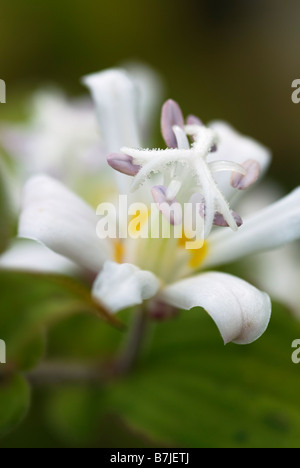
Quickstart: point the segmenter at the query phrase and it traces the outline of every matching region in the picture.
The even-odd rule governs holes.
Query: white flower
[[[77,269],[79,274],[80,271],[76,264],[72,262],[65,257],[61,256],[33,241],[25,239],[19,239],[9,248],[8,248],[0,258],[0,266],[2,269],[11,270],[41,272],[56,274],[57,273],[74,274]]]
[[[258,286],[268,291],[272,298],[279,301],[288,306],[295,317],[300,318],[300,291],[299,287],[300,281],[300,244],[298,243],[289,244],[277,250],[259,254],[254,256],[248,266],[251,275],[255,280]]]
[[[262,335],[266,329],[270,319],[271,307],[269,296],[241,279],[225,273],[201,270],[221,265],[254,253],[274,248],[300,237],[300,189],[244,221],[242,227],[240,218],[229,206],[233,193],[250,185],[265,171],[270,159],[269,151],[249,138],[242,137],[225,124],[217,123],[206,129],[196,117],[190,116],[185,124],[179,107],[172,101],[167,101],[162,114],[162,129],[167,145],[172,148],[157,151],[136,149],[140,144],[140,133],[133,109],[138,107],[138,97],[127,76],[121,70],[92,75],[85,80],[91,88],[97,105],[99,119],[112,144],[117,142],[109,159],[110,165],[119,171],[125,187],[128,179],[134,189],[146,183],[144,190],[155,183],[151,193],[157,196],[157,187],[163,187],[159,194],[169,203],[176,198],[181,204],[196,197],[201,200],[202,214],[205,221],[205,240],[201,248],[189,251],[176,239],[151,239],[101,240],[96,235],[97,218],[92,209],[60,183],[46,176],[37,176],[29,180],[24,189],[23,206],[19,227],[19,236],[37,241],[96,275],[92,291],[93,296],[112,313],[148,301],[150,310],[156,304],[188,309],[198,306],[203,307],[211,316],[217,325],[225,343],[231,341],[242,344],[250,343]],[[137,200],[141,193],[137,191],[135,195]],[[215,225],[230,226],[224,229]],[[162,185],[157,186],[157,178]],[[223,170],[228,172],[224,178]]]
[[[61,91],[54,90],[36,92],[31,99],[29,106],[30,120],[24,123],[14,124],[2,124],[0,131],[2,145],[18,163],[18,170],[23,177],[37,173],[44,172],[70,183],[74,170],[91,171],[100,164],[98,155],[100,147],[99,140],[99,131],[91,103],[88,99],[67,99]]]
[[[16,217],[20,207],[21,191],[25,181],[28,177],[42,172],[58,178],[92,201],[89,190],[93,182],[93,173],[103,167],[103,158],[99,157],[99,153],[105,153],[99,139],[99,132],[91,101],[86,99],[68,100],[60,91],[36,91],[29,104],[30,119],[27,123],[11,124],[2,124],[0,128],[1,143],[5,149],[12,157],[15,163],[13,172],[7,171],[10,177],[9,191],[12,201],[12,212]],[[33,246],[32,243],[12,241],[7,250],[0,258],[0,268],[30,269],[31,270],[42,269],[53,272],[64,271],[70,271],[71,263],[38,245]],[[88,190],[82,190],[85,178],[89,180]]]
[[[16,216],[20,208],[22,187],[29,176],[42,173],[52,176],[60,180],[96,208],[101,198],[105,200],[113,198],[118,191],[118,187],[110,182],[109,171],[105,157],[109,152],[114,151],[119,138],[117,134],[110,138],[115,124],[118,132],[126,127],[126,119],[120,121],[121,102],[119,101],[125,83],[139,96],[139,100],[130,97],[127,109],[130,109],[135,128],[138,124],[137,120],[143,114],[143,120],[139,126],[139,135],[143,135],[146,126],[150,128],[162,89],[157,74],[146,65],[133,63],[126,65],[129,71],[109,70],[103,73],[103,95],[108,95],[108,107],[102,110],[100,117],[109,112],[110,127],[106,125],[106,119],[100,122],[99,128],[91,99],[85,97],[69,99],[58,89],[41,90],[34,93],[28,104],[29,120],[23,123],[1,123],[0,130],[1,144],[15,162],[13,173],[0,159],[0,174],[7,187],[5,187],[11,201],[11,210]],[[13,240],[4,254],[0,256],[0,267],[26,270],[45,270],[50,272],[69,271],[73,265],[41,245]],[[115,94],[111,91],[115,77],[120,73],[122,78],[114,90]],[[158,88],[160,92],[156,97],[154,88]],[[138,101],[141,107],[135,106]],[[132,84],[132,80],[136,83],[136,87]],[[107,84],[105,90],[104,80]]]
[[[288,306],[293,314],[299,319],[300,317],[300,291],[299,287],[300,281],[300,242],[290,243],[276,250],[258,254],[248,258],[245,267],[248,277],[253,280],[254,279],[256,284],[263,289],[268,291],[274,299],[280,301]],[[260,210],[280,199],[283,195],[282,190],[278,185],[273,182],[263,184],[253,193],[251,197],[241,201],[239,205],[241,210],[252,215],[255,211]]]
[[[107,81],[106,104],[103,96],[101,103],[103,107],[99,113],[100,127],[98,125],[91,98],[68,98],[61,90],[54,88],[36,91],[27,104],[29,117],[26,121],[17,123],[0,122],[0,136],[1,144],[15,162],[15,192],[17,184],[23,186],[25,180],[32,175],[43,173],[50,175],[60,180],[78,193],[91,203],[99,203],[99,194],[97,190],[100,173],[103,177],[101,181],[105,185],[106,165],[105,155],[120,148],[119,141],[134,144],[140,144],[145,128],[150,128],[161,93],[158,75],[146,65],[133,63],[126,65],[129,71],[114,69],[103,72],[103,87]],[[113,88],[113,81],[117,80],[120,72],[122,77],[117,86]],[[132,113],[128,117],[121,112],[124,107]],[[131,102],[122,104],[122,96]],[[129,129],[129,125],[136,136],[132,138]],[[108,186],[106,192],[102,191],[106,197],[110,195]],[[138,101],[130,93],[138,94]],[[154,88],[160,90],[156,97]],[[129,132],[130,140],[124,136]],[[87,78],[88,82],[92,80],[92,75]],[[139,125],[139,132],[135,131]],[[105,124],[109,121],[110,125]]]
[[[118,163],[123,155],[132,158],[132,165],[135,169],[131,175],[135,175],[131,190],[135,190],[141,185],[153,174],[160,173],[164,175],[163,185],[166,189],[166,202],[179,197],[188,201],[194,194],[198,194],[203,200],[203,208],[205,212],[205,239],[210,234],[213,224],[219,224],[215,221],[220,220],[236,231],[240,222],[235,213],[230,210],[229,205],[215,177],[215,173],[231,172],[231,186],[240,190],[244,190],[257,181],[260,174],[261,164],[265,165],[269,155],[264,148],[259,149],[254,143],[256,159],[244,159],[239,163],[229,159],[210,158],[212,153],[219,153],[216,146],[219,141],[218,131],[205,127],[192,116],[187,119],[187,125],[185,125],[179,106],[172,100],[165,102],[162,112],[162,132],[168,145],[171,149],[156,150],[142,149],[134,149],[123,146],[121,150],[123,154],[110,156],[109,161],[113,167],[115,159]],[[188,137],[193,138],[193,144],[189,144]],[[240,148],[241,154],[246,157],[245,152]],[[234,144],[238,147],[237,138]],[[252,145],[248,140],[247,145]],[[116,165],[117,170],[121,169]]]

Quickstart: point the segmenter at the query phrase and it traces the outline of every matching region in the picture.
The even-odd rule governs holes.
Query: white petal
[[[277,248],[297,239],[300,238],[300,188],[296,188],[292,193],[247,219],[237,232],[233,232],[229,230],[223,230],[211,236],[209,240],[210,249],[209,253],[202,267],[209,267],[231,262],[248,255]]]
[[[215,272],[210,272],[177,282],[163,290],[161,297],[162,300],[173,306],[189,310],[194,307],[203,307],[213,319],[218,327],[225,344],[232,341],[239,344],[248,344],[259,338],[265,331],[269,323],[271,312],[271,303],[268,295],[260,291],[241,279],[227,274]]]
[[[120,148],[124,146],[137,147],[141,147],[138,123],[138,94],[137,89],[133,82],[125,71],[121,69],[109,69],[101,72],[89,75],[83,78],[83,82],[91,91],[96,107],[100,127],[101,135],[105,145],[107,154],[120,152]],[[117,173],[115,175],[118,186],[121,193],[128,193],[131,181],[131,178],[123,174]]]
[[[259,254],[250,259],[245,267],[251,276],[259,287],[265,290],[275,299],[287,305],[299,320],[300,316],[300,254],[300,242],[288,245],[276,251]]]
[[[255,279],[255,283],[261,289],[265,290],[275,299],[287,305],[299,320],[300,316],[300,242],[298,241],[280,248],[274,251],[256,254],[251,257],[244,260],[243,265],[249,279]],[[282,197],[282,188],[276,183],[268,181],[263,183],[252,192],[250,197],[245,197],[238,208],[239,212],[250,215],[264,208]]]
[[[259,163],[261,170],[260,178],[266,171],[271,161],[271,153],[267,148],[249,137],[244,136],[235,131],[231,126],[224,122],[216,121],[208,125],[216,131],[219,137],[220,141],[217,146],[218,148],[216,152],[212,153],[208,156],[208,162],[216,161],[220,160],[231,161],[241,164],[248,160],[254,160]],[[222,173],[216,173],[214,177],[226,198],[230,199],[237,191],[230,186],[231,172],[224,172]]]
[[[112,262],[106,262],[102,271],[97,278],[94,284],[92,293],[94,298],[104,305],[112,314],[129,307],[140,304],[145,300],[152,298],[158,291],[160,287],[160,282],[154,274],[148,271],[144,271],[131,264],[119,264]]]
[[[29,180],[25,186],[22,200],[23,206],[19,224],[19,236],[24,238],[33,239],[43,244],[55,252],[68,258],[83,267],[94,272],[98,273],[106,260],[112,257],[112,253],[108,244],[98,238],[96,232],[97,216],[87,204],[57,181],[46,176],[36,176]]]
[[[266,179],[260,184],[248,193],[247,196],[243,197],[236,207],[237,211],[242,214],[245,219],[262,210],[284,197],[285,193],[281,186],[276,182]]]
[[[0,134],[3,145],[12,156],[18,160],[19,166],[24,174],[35,174],[43,172],[56,176],[70,179],[70,173],[76,175],[80,170],[81,178],[83,173],[91,173],[94,166],[98,167],[101,160],[98,153],[92,151],[99,143],[99,130],[90,100],[67,100],[62,92],[54,91],[37,91],[32,97],[28,106],[31,117],[29,122],[20,124],[6,124],[0,130]]]
[[[139,94],[139,98],[138,105],[139,109],[138,116],[141,123],[141,131],[144,141],[149,141],[151,136],[154,124],[155,123],[154,118],[158,115],[163,98],[164,90],[164,85],[161,76],[152,68],[140,62],[125,62],[123,65],[126,70],[129,74],[136,86]]]
[[[101,132],[107,148],[108,153],[115,152],[119,152],[122,146],[139,147],[140,145],[137,118],[137,105],[138,95],[137,90],[127,73],[121,69],[109,69],[104,71],[86,76],[82,80],[90,89],[96,105]]]
[[[28,240],[23,240],[19,239],[2,255],[0,257],[0,268],[2,269],[22,271],[28,271],[58,274],[68,274],[76,272],[78,268],[76,265],[67,259],[53,252],[44,246],[36,242]]]

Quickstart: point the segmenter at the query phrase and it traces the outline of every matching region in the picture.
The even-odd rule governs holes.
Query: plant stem
[[[132,324],[125,341],[122,345],[117,355],[112,361],[101,366],[86,366],[79,364],[55,362],[46,362],[26,374],[26,378],[34,385],[38,386],[43,385],[57,385],[69,383],[78,384],[91,384],[104,385],[115,378],[123,376],[131,371],[137,360],[140,353],[145,335],[148,318],[145,309],[141,307],[140,309],[135,311]]]
[[[37,386],[42,385],[56,385],[68,383],[85,383],[83,384],[92,383],[102,384],[101,383],[104,379],[104,377],[99,369],[95,367],[79,365],[69,363],[49,362],[45,362],[35,369],[27,373],[26,377],[30,383]]]
[[[135,311],[132,325],[129,331],[129,334],[125,342],[121,347],[119,354],[116,358],[114,362],[112,371],[114,375],[119,376],[126,374],[132,369],[135,364],[137,360],[142,347],[143,341],[146,331],[148,319],[147,313],[145,309],[141,307],[139,310]]]

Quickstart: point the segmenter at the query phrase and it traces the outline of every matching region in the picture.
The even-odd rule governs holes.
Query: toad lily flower
[[[92,193],[98,186],[92,175],[103,166],[99,157],[99,152],[104,151],[103,146],[99,140],[99,132],[91,101],[84,99],[69,100],[60,91],[38,91],[32,96],[28,106],[30,114],[29,121],[25,123],[1,123],[0,130],[0,143],[10,156],[14,164],[5,171],[5,181],[9,178],[8,191],[8,199],[10,200],[12,216],[17,217],[20,209],[22,188],[28,177],[34,174],[45,173],[60,179],[91,201],[94,199]],[[46,271],[69,271],[73,269],[73,265],[39,245],[29,241],[13,240],[4,254],[0,256],[0,268],[16,268],[20,270],[40,270],[42,265],[46,265]]]
[[[146,65],[132,63],[127,65],[128,72],[120,71],[121,78],[115,87],[111,82],[119,77],[118,69],[103,71],[102,84],[103,93],[101,102],[105,112],[98,113],[100,128],[98,126],[91,99],[86,97],[68,98],[60,89],[39,90],[32,95],[27,103],[28,119],[24,122],[16,123],[0,122],[0,144],[7,152],[15,163],[15,185],[22,185],[32,175],[44,173],[57,178],[77,192],[85,199],[92,203],[99,200],[99,174],[103,175],[101,182],[103,187],[107,173],[105,156],[111,151],[119,150],[120,146],[128,143],[135,145],[140,143],[142,135],[151,128],[156,110],[160,104],[159,97],[162,92],[162,86],[155,71]],[[128,122],[118,122],[123,104],[127,112]],[[141,121],[139,130],[136,120],[138,112]],[[138,92],[139,100],[134,97]],[[131,120],[134,124],[130,125]]]
[[[217,151],[218,135],[215,130],[203,126],[200,120],[193,116],[189,116],[185,126],[180,107],[173,101],[169,100],[162,108],[162,132],[169,149],[159,150],[143,150],[124,147],[120,150],[124,153],[119,155],[111,155],[108,159],[109,164],[119,171],[135,176],[132,186],[133,192],[141,185],[154,173],[159,173],[163,175],[164,183],[163,187],[156,187],[153,191],[154,198],[163,192],[165,202],[170,202],[180,195],[182,199],[190,197],[198,193],[202,199],[202,211],[205,218],[205,239],[210,234],[213,224],[226,226],[230,226],[235,232],[242,223],[241,219],[235,212],[231,211],[227,202],[214,177],[214,173],[228,171],[232,173],[231,184],[234,188],[244,190],[257,181],[260,171],[260,166],[258,161],[254,159],[245,161],[241,164],[228,160],[216,160],[208,161],[209,153]],[[193,139],[192,145],[189,144],[188,137]]]
[[[275,248],[300,237],[300,188],[281,200],[244,221],[229,207],[235,193],[245,189],[259,178],[269,164],[269,151],[251,139],[239,135],[228,125],[217,122],[206,128],[195,116],[190,116],[185,124],[179,107],[174,101],[168,101],[162,109],[162,132],[168,148],[164,150],[143,150],[136,146],[136,141],[121,143],[120,152],[111,153],[108,157],[109,165],[131,181],[131,188],[137,201],[149,190],[158,206],[157,217],[172,229],[182,221],[162,208],[162,200],[168,205],[191,202],[203,219],[204,226],[202,244],[191,250],[185,247],[184,239],[143,237],[112,239],[100,239],[96,234],[97,217],[93,209],[59,182],[42,175],[30,179],[25,186],[19,228],[19,236],[36,240],[97,276],[91,289],[93,297],[112,313],[143,303],[149,314],[157,309],[162,314],[171,307],[178,309],[204,308],[216,323],[225,343],[248,344],[260,337],[266,329],[270,319],[271,303],[269,296],[238,277],[208,269],[236,260],[253,253]],[[108,86],[101,73],[87,80],[96,102],[100,119],[110,129],[109,94],[102,91]],[[119,121],[124,126],[118,135],[135,139],[134,121],[126,121],[133,115],[125,110],[131,100],[122,95]],[[119,83],[115,74],[111,90]],[[116,130],[117,122],[113,121],[111,129]],[[125,85],[123,93],[129,92]]]
[[[300,292],[299,288],[300,280],[300,241],[288,244],[275,251],[271,251],[257,254],[247,259],[247,265],[245,265],[245,270],[250,278],[255,278],[256,283],[261,288],[268,291],[274,299],[281,302],[286,305],[297,319],[300,319]],[[256,211],[260,210],[280,199],[283,196],[281,187],[273,182],[267,182],[259,187],[251,197],[243,200],[239,203],[239,209],[250,215]]]
[[[76,173],[75,169],[92,173],[100,164],[97,155],[101,149],[99,142],[99,133],[95,116],[90,101],[84,98],[71,100],[66,98],[63,93],[57,90],[35,92],[27,105],[29,112],[29,121],[25,123],[2,123],[0,129],[1,143],[5,149],[16,163],[19,179],[43,172],[61,179],[69,184],[74,185]]]
[[[101,110],[98,114],[100,125],[99,129],[91,99],[84,97],[69,99],[59,89],[42,90],[35,92],[27,104],[29,115],[28,121],[21,123],[0,123],[0,144],[8,153],[14,163],[13,172],[3,164],[0,156],[0,175],[7,187],[8,197],[11,201],[13,215],[18,216],[21,200],[21,190],[28,177],[42,173],[57,178],[85,199],[88,203],[96,207],[101,200],[114,198],[118,192],[118,186],[110,181],[110,169],[106,162],[105,156],[110,152],[119,149],[121,144],[139,144],[145,136],[151,134],[152,122],[161,102],[160,96],[163,92],[163,87],[156,72],[146,65],[131,63],[126,65],[126,70],[113,69],[102,72],[100,85],[101,95]],[[75,265],[42,246],[29,240],[18,239],[12,241],[4,255],[0,255],[0,268],[36,271],[46,270],[50,272],[68,272],[77,269]],[[126,119],[129,115],[133,125],[126,126]]]

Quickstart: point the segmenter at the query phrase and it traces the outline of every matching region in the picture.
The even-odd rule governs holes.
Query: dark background
[[[7,83],[8,102],[17,90],[35,88],[47,83],[56,83],[72,94],[83,93],[79,80],[82,75],[115,65],[127,59],[141,60],[155,68],[165,79],[168,95],[179,101],[185,112],[198,113],[204,121],[219,118],[226,120],[242,132],[252,136],[271,148],[274,154],[274,162],[270,173],[289,189],[298,186],[300,142],[299,133],[300,107],[291,102],[292,80],[300,77],[300,56],[298,48],[300,41],[300,2],[296,0],[190,0],[185,2],[176,0],[132,0],[128,1],[96,0],[54,0],[47,2],[36,0],[2,0],[0,10],[1,19],[0,38],[0,75]]]
[[[0,77],[7,83],[7,104],[0,106],[0,121],[6,120],[11,112],[17,119],[23,116],[24,103],[31,92],[49,84],[59,85],[72,97],[87,92],[79,83],[82,75],[116,65],[128,60],[140,60],[156,69],[165,81],[166,96],[178,100],[185,113],[197,113],[203,120],[224,119],[243,133],[253,137],[273,150],[274,158],[269,174],[288,191],[299,185],[300,149],[300,106],[292,103],[292,81],[300,77],[300,0],[99,0],[50,0],[0,0]],[[291,362],[291,342],[300,336],[299,323],[284,306],[274,303],[272,320],[264,337],[249,347],[224,346],[210,318],[197,309],[157,328],[150,352],[137,372],[105,393],[87,386],[33,389],[31,409],[23,423],[0,443],[0,447],[121,447],[157,446],[171,440],[170,446],[298,447],[300,438],[299,367]],[[120,336],[106,324],[87,314],[59,322],[47,335],[47,352],[50,358],[90,361],[113,353]],[[42,298],[46,297],[46,310],[58,308],[65,293],[45,280],[1,272],[0,333],[7,319],[12,337],[21,336],[27,314],[31,317],[31,308],[44,312]],[[0,410],[6,408],[8,399],[1,398]],[[11,406],[21,398],[12,393]],[[249,267],[241,265],[242,276]],[[157,144],[162,141],[157,134]]]

